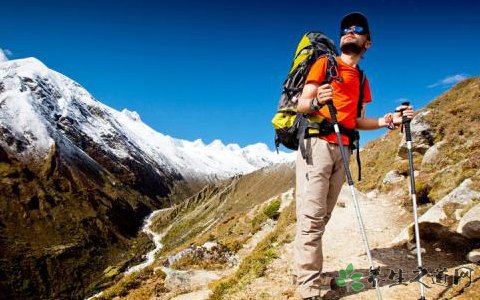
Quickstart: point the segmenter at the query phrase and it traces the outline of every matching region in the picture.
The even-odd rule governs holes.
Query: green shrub
[[[234,237],[227,237],[220,243],[224,246],[229,250],[236,253],[236,252],[242,248],[243,244],[238,240]]]
[[[128,295],[129,291],[138,287],[142,284],[142,282],[149,278],[153,273],[153,267],[148,267],[144,269],[144,270],[126,275],[120,281],[103,292],[99,299],[112,299],[116,297],[123,297]]]
[[[279,211],[281,203],[281,202],[280,198],[276,198],[278,199],[273,200],[258,213],[255,215],[251,222],[252,232],[252,234],[254,234],[260,230],[263,223],[268,219],[277,220],[280,214]]]
[[[275,220],[278,219],[279,214],[279,209],[281,204],[281,200],[278,198],[270,202],[264,209],[263,212],[268,218]]]

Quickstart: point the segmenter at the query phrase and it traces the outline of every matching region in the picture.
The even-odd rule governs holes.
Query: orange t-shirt
[[[333,102],[337,112],[337,119],[340,124],[346,128],[351,129],[356,128],[357,109],[360,92],[360,81],[358,69],[347,64],[339,57],[337,57],[338,67],[338,73],[342,81],[333,80],[331,84],[333,91]],[[313,83],[322,84],[325,78],[327,61],[324,56],[315,62],[311,68],[307,77],[306,83]],[[372,98],[368,80],[366,77],[364,85],[363,103],[371,102]],[[320,137],[329,142],[338,144],[336,134],[333,133]],[[323,106],[316,114],[320,115],[327,118],[331,117],[327,106]],[[342,141],[344,145],[348,145],[348,138],[342,134]]]

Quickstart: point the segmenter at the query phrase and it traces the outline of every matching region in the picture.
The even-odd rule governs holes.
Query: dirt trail
[[[411,253],[406,247],[391,247],[391,242],[413,219],[412,214],[401,208],[392,196],[383,195],[373,196],[369,198],[362,194],[357,194],[375,265],[380,266],[381,274],[380,279],[385,281],[380,283],[383,299],[396,300],[419,299],[419,282],[409,282],[414,278],[417,267],[415,252]],[[339,202],[326,229],[323,239],[324,265],[323,271],[332,276],[338,276],[338,271],[346,268],[349,263],[353,264],[355,271],[368,275],[369,266],[349,189],[345,186],[339,198]],[[293,242],[284,246],[279,257],[269,267],[265,276],[254,280],[244,291],[228,296],[224,299],[300,299],[295,293],[292,270],[293,252]],[[446,273],[453,275],[454,269],[464,263],[464,258],[455,253],[442,249],[440,245],[423,242],[422,246],[427,250],[423,255],[424,265],[429,271],[444,267],[448,269]],[[376,299],[376,293],[367,280],[366,276],[362,281],[366,287],[357,293],[350,288],[340,288],[333,291],[322,291],[323,299]],[[426,289],[427,299],[440,299],[448,288],[437,284],[431,284],[433,279],[425,277],[423,281],[427,283],[430,288]],[[398,282],[399,269],[403,269],[404,285],[388,286]],[[397,274],[389,280],[390,270],[394,270]]]

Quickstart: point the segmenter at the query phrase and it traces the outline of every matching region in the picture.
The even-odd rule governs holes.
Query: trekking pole
[[[421,255],[420,237],[417,210],[417,206],[415,186],[414,171],[413,163],[412,146],[412,141],[411,130],[410,126],[411,120],[406,116],[402,116],[402,124],[404,128],[406,137],[407,149],[409,162],[410,178],[410,190],[413,206],[414,222],[415,232],[416,248],[419,273],[421,275],[423,271],[423,267]],[[421,296],[418,300],[425,300],[425,289],[423,285],[419,279],[420,290]],[[410,103],[408,102],[403,102],[402,105],[410,106]],[[403,114],[404,109],[399,111]]]
[[[375,287],[376,289],[377,299],[381,300],[382,298],[381,294],[378,280],[377,276],[379,273],[379,267],[375,268],[372,258],[367,237],[363,222],[362,217],[359,206],[356,196],[354,188],[354,184],[348,163],[348,158],[347,158],[341,137],[340,129],[338,123],[336,114],[336,110],[331,100],[327,104],[333,124],[334,128],[337,138],[347,179],[347,181],[351,191],[353,200],[358,223],[361,231],[366,251],[370,266],[370,274],[373,278]]]

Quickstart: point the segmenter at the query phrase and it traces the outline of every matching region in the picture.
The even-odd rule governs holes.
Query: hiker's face
[[[368,40],[368,36],[365,34],[356,34],[351,30],[341,37],[340,44],[340,48],[343,53],[348,54],[360,54],[365,51],[371,46],[371,42]]]

